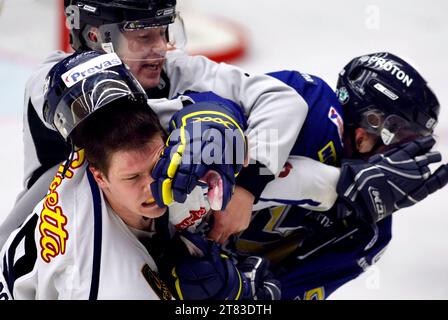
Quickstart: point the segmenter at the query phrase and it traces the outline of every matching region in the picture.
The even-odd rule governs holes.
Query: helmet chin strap
[[[61,174],[63,180],[65,177],[65,175],[71,164],[73,160],[75,152],[75,146],[73,140],[70,138],[71,149],[70,154],[68,158],[64,163],[64,167],[62,172]]]

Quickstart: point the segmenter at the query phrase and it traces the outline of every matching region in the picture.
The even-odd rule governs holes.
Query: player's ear
[[[89,48],[96,49],[100,49],[101,47],[101,38],[100,33],[98,28],[89,26],[91,27],[84,29],[83,36],[84,40]]]
[[[92,166],[89,166],[89,169],[93,176],[96,182],[101,189],[102,187],[102,189],[107,187],[105,175],[98,169]]]
[[[376,136],[368,132],[363,128],[356,128],[355,131],[355,137],[356,149],[357,149],[359,153],[367,153],[371,151],[375,145],[377,140]]]

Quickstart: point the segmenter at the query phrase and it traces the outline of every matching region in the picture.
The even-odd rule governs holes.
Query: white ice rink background
[[[345,63],[355,56],[378,51],[389,51],[410,60],[427,80],[438,96],[441,104],[441,112],[437,129],[438,141],[437,148],[448,163],[448,80],[448,19],[448,2],[441,0],[394,0],[390,1],[368,0],[316,0],[312,1],[272,0],[193,0],[187,2],[189,9],[232,19],[248,34],[249,51],[245,58],[232,62],[251,72],[265,72],[283,69],[293,69],[321,76],[334,88],[338,73]],[[382,259],[362,276],[338,290],[331,299],[448,299],[448,187],[411,208],[402,210],[395,216],[392,241]],[[0,16],[0,221],[9,212],[21,187],[23,172],[22,111],[24,83],[35,66],[49,52],[56,47],[55,30],[58,26],[54,0],[5,0]]]

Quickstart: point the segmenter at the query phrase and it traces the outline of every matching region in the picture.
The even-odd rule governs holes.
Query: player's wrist
[[[242,168],[236,180],[236,186],[241,188],[250,193],[253,197],[253,203],[257,203],[261,195],[267,184],[272,181],[276,177],[272,174],[266,174],[270,171],[264,165],[257,161],[256,163],[248,165],[247,167]]]

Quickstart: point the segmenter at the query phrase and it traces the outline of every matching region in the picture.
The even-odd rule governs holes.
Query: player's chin
[[[166,212],[167,208],[161,208],[155,203],[157,202],[153,202],[149,204],[145,202],[140,204],[140,212],[142,216],[149,218],[157,218],[161,216]]]
[[[138,69],[137,74],[137,78],[140,83],[144,89],[149,89],[154,88],[158,86],[160,81],[160,77],[162,69],[161,67],[154,67],[147,65],[143,65]]]
[[[141,80],[139,80],[140,83],[145,90],[151,89],[156,87],[158,86],[160,81],[160,77],[158,76],[155,76],[151,77],[140,77]]]

